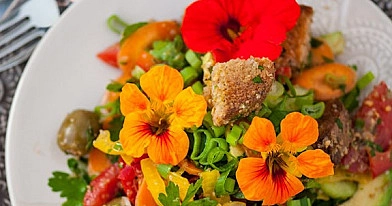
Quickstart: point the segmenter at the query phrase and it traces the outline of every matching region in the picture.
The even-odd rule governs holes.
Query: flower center
[[[151,133],[158,136],[159,135],[165,132],[170,126],[170,120],[171,112],[169,112],[169,108],[166,107],[163,103],[155,101],[151,101],[151,110],[149,116],[149,122]]]
[[[240,36],[244,29],[237,20],[233,18],[229,18],[228,22],[220,28],[221,33],[225,39],[229,40],[230,42],[234,42],[235,39]]]
[[[284,154],[279,152],[271,152],[267,157],[266,159],[266,163],[270,173],[272,175],[273,179],[280,179],[283,174],[283,177],[286,173],[285,169],[283,168],[288,168],[288,166],[284,160],[283,158]]]
[[[150,123],[150,128],[152,133],[158,136],[159,135],[163,133],[168,129],[170,125],[167,121],[167,120],[163,118],[160,118],[156,121],[154,121]]]

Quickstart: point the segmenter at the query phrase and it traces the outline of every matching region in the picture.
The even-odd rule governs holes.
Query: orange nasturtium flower
[[[140,86],[144,93],[134,84],[129,83],[125,84],[120,95],[120,107],[121,111],[125,117],[123,127],[120,132],[119,142],[115,144],[101,144],[99,143],[108,142],[108,138],[100,135],[94,143],[95,146],[107,153],[114,153],[116,148],[120,148],[121,152],[115,152],[128,159],[131,157],[136,158],[148,153],[150,159],[155,163],[176,165],[185,158],[189,147],[189,139],[183,128],[197,127],[201,125],[207,109],[207,103],[202,95],[198,95],[189,87],[183,90],[183,80],[181,75],[177,70],[166,65],[158,65],[153,67],[140,78]]]
[[[247,147],[261,153],[261,157],[248,157],[240,160],[236,175],[239,186],[247,200],[263,201],[263,205],[281,204],[285,202],[291,197],[302,191],[305,188],[299,178],[304,175],[310,178],[317,178],[332,175],[334,174],[333,165],[328,154],[319,149],[313,150],[306,150],[306,147],[316,142],[318,135],[318,126],[317,121],[310,117],[297,112],[294,112],[287,115],[281,122],[281,132],[277,138],[273,125],[268,119],[255,117],[245,135],[243,144]],[[299,152],[299,156],[294,156]]]

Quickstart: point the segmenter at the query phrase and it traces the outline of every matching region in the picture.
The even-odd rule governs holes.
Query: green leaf
[[[109,83],[106,87],[107,90],[113,92],[121,92],[123,85],[122,83],[116,82],[111,82],[113,83]]]
[[[73,158],[69,158],[67,162],[69,168],[71,172],[71,174],[65,172],[59,171],[53,171],[52,176],[48,180],[48,186],[52,188],[52,191],[56,192],[60,192],[60,197],[66,198],[66,201],[61,205],[66,206],[70,205],[75,206],[83,205],[83,199],[89,183],[90,179],[87,173],[87,169],[85,163],[79,160]]]
[[[254,83],[263,83],[263,81],[261,77],[259,76],[254,77],[252,80]]]
[[[123,29],[122,33],[122,37],[120,41],[120,45],[121,44],[131,35],[140,28],[146,25],[148,23],[146,22],[137,22],[137,23],[129,25],[128,25]]]
[[[83,201],[84,195],[87,189],[87,182],[81,177],[74,176],[70,176],[69,174],[62,172],[56,171],[52,173],[54,175],[50,178],[49,179],[48,184],[52,189],[52,191],[56,192],[60,192],[60,197],[63,197],[67,199],[65,203],[62,205],[82,205]]]
[[[186,205],[188,203],[201,187],[202,185],[202,178],[198,179],[195,183],[192,184],[191,183],[187,191],[187,193],[183,201],[183,205]]]
[[[204,198],[202,199],[196,200],[189,203],[187,206],[201,206],[199,205],[206,206],[214,206],[218,205],[218,202],[214,200],[212,200],[208,198]]]
[[[160,193],[158,198],[161,203],[165,206],[180,206],[181,204],[179,194],[179,187],[172,182],[170,181],[166,187],[166,195],[162,193]]]

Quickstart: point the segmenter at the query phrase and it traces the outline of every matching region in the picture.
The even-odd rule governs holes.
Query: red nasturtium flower
[[[274,61],[280,54],[282,49],[281,44],[286,39],[286,32],[293,28],[300,14],[300,8],[295,0],[198,0],[187,7],[183,20],[181,30],[185,44],[191,49],[201,53],[212,52],[217,62],[224,62],[234,58],[249,58],[250,56],[261,57],[267,57]]]
[[[318,126],[317,121],[310,117],[297,112],[289,113],[281,122],[281,132],[277,138],[273,125],[268,119],[255,117],[245,135],[243,144],[247,147],[261,153],[261,157],[248,157],[241,159],[236,174],[238,184],[246,199],[258,201],[262,199],[264,205],[282,204],[292,197],[300,192],[305,188],[299,178],[304,175],[310,178],[318,178],[334,174],[333,165],[328,154],[319,149],[313,150],[305,150],[307,146],[312,144],[318,139]],[[299,156],[294,156],[299,152]]]
[[[125,84],[120,95],[120,107],[121,111],[125,117],[123,127],[120,132],[120,138],[118,142],[111,142],[109,132],[102,132],[94,142],[94,146],[107,153],[112,154],[120,154],[128,163],[133,158],[142,156],[143,154],[148,153],[150,159],[156,163],[176,165],[185,158],[189,148],[189,139],[183,128],[189,128],[193,126],[200,126],[207,110],[207,103],[202,95],[197,95],[190,87],[183,89],[183,80],[181,75],[177,70],[166,65],[158,65],[153,67],[140,78],[140,86],[144,93],[134,84],[129,83]]]

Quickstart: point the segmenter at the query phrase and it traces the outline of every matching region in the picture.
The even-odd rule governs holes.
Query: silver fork
[[[59,12],[56,0],[14,0],[5,13],[6,18],[4,15],[0,21],[0,72],[4,71],[22,63],[28,59],[41,38],[45,33],[48,27],[52,25],[59,17]]]

